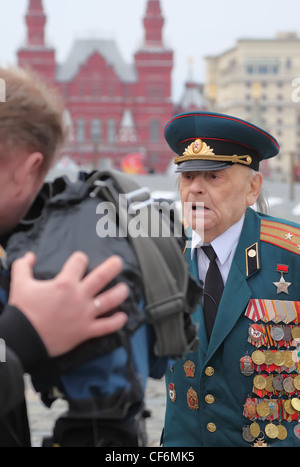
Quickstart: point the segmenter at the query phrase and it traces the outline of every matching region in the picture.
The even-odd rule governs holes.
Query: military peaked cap
[[[259,164],[262,160],[276,156],[281,148],[275,138],[266,131],[251,123],[230,115],[208,112],[187,112],[175,116],[165,125],[165,138],[170,147],[178,156],[174,161],[178,166],[177,172],[196,171],[211,171],[220,170],[236,163],[247,166],[255,170],[259,170]]]

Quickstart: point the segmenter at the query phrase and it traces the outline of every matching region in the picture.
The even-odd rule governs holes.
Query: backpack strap
[[[187,311],[188,307],[186,299],[189,281],[189,272],[187,264],[178,243],[171,230],[170,223],[170,208],[169,212],[169,222],[166,222],[168,208],[164,206],[165,213],[160,213],[150,197],[150,193],[147,189],[139,187],[134,181],[127,176],[117,171],[95,172],[87,182],[97,188],[90,195],[95,197],[100,192],[108,201],[113,202],[118,212],[120,227],[125,230],[138,258],[142,272],[146,305],[146,313],[155,331],[156,339],[154,351],[157,356],[165,356],[182,357],[191,349],[195,350],[198,343],[196,331],[191,333],[191,327],[187,325]],[[134,208],[139,211],[138,218],[140,225],[140,235],[131,235],[129,221],[133,219],[136,212],[132,214],[132,203],[139,203]],[[173,211],[175,229],[182,231],[182,223]],[[120,207],[120,194],[126,194],[127,206]],[[159,235],[151,236],[151,225],[162,230]],[[189,328],[189,332],[185,331]]]

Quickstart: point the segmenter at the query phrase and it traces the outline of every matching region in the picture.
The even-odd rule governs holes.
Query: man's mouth
[[[207,207],[202,203],[197,203],[192,205],[192,210],[196,212],[197,211],[201,212],[205,212],[210,210],[211,209]]]

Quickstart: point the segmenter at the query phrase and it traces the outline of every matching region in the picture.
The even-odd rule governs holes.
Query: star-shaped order
[[[273,282],[273,283],[277,288],[277,294],[281,293],[282,292],[288,294],[289,294],[288,289],[288,288],[291,284],[290,282],[286,282],[282,275],[279,281],[280,282]]]
[[[286,240],[290,240],[291,241],[293,236],[289,231],[286,235],[285,233],[285,238]]]

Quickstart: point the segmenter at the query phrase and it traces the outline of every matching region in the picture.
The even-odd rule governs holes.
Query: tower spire
[[[162,32],[164,24],[164,19],[162,15],[161,9],[160,0],[148,0],[146,13],[144,18],[145,38],[145,47],[151,47],[155,46],[158,47],[162,47],[163,43],[162,36]]]
[[[44,12],[42,0],[28,0],[28,5],[26,17],[27,33],[27,40],[25,46],[18,50],[18,65],[21,67],[31,68],[39,73],[47,79],[50,83],[54,83],[55,77],[56,64],[55,55],[55,50],[46,46],[45,43],[45,28],[47,19]]]
[[[42,0],[29,0],[29,3],[26,17],[27,31],[27,46],[36,46],[45,47],[45,33],[46,17],[43,8]]]

